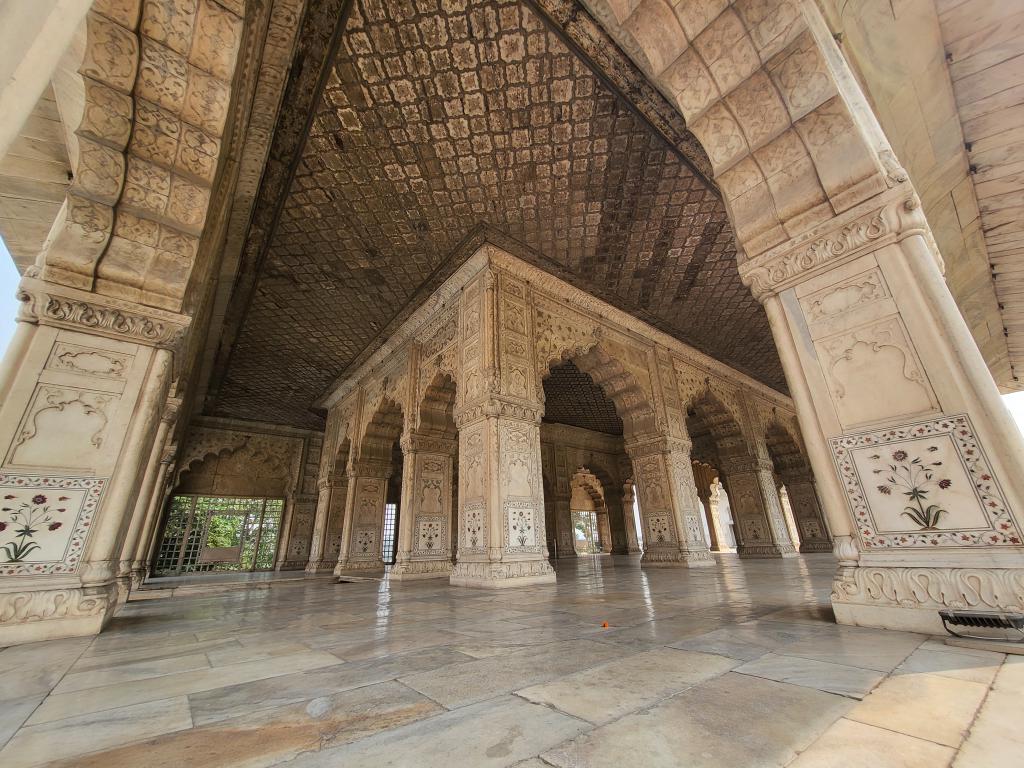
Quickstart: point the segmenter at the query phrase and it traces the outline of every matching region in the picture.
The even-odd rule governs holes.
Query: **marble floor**
[[[725,554],[712,569],[640,569],[631,558],[591,557],[559,563],[557,585],[495,592],[451,588],[444,583],[335,582],[326,578],[278,581],[252,588],[129,602],[102,636],[5,648],[0,655],[0,765],[10,768],[44,765],[114,768],[202,766],[407,766],[411,768],[493,766],[581,768],[593,766],[732,766],[963,768],[1023,765],[1024,743],[1017,720],[1024,709],[1024,657],[961,649],[924,636],[836,626],[827,601],[834,560],[826,554],[781,561],[743,561]]]

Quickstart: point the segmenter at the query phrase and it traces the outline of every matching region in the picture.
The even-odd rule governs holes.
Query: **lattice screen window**
[[[256,497],[219,497],[195,495],[175,495],[170,501],[167,521],[153,565],[153,576],[164,576],[198,572],[270,570],[274,568],[284,503],[283,499]]]

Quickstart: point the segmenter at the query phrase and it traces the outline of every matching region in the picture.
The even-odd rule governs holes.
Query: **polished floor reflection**
[[[773,561],[743,561],[725,554],[716,569],[639,569],[636,559],[595,556],[560,562],[557,585],[501,592],[454,589],[443,583],[334,582],[327,579],[279,581],[240,588],[222,584],[128,604],[104,635],[0,650],[0,764],[8,768],[42,765],[115,768],[122,766],[443,766],[799,766],[984,766],[1012,764],[1024,746],[1005,718],[1024,705],[1024,658],[953,648],[923,636],[837,626],[831,621],[828,596],[834,561],[828,554]]]

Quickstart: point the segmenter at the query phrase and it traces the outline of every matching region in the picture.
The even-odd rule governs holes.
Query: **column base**
[[[507,588],[556,583],[555,572],[547,560],[528,560],[505,562],[461,562],[457,563],[450,577],[450,584],[454,586],[491,589]]]
[[[336,561],[322,560],[317,561],[312,561],[306,564],[304,571],[307,573],[312,574],[327,573],[332,572],[337,564]]]
[[[987,611],[1024,612],[1024,569],[992,568],[912,568],[869,566],[839,566],[834,579],[831,600],[837,623],[930,634],[946,634],[937,612],[944,608]]]
[[[86,636],[98,634],[109,620],[117,606],[117,585],[110,584],[104,587],[76,587],[57,589],[42,589],[0,593],[0,643],[0,647],[65,638]]]
[[[669,549],[652,548],[645,551],[641,560],[641,566],[648,567],[707,567],[717,565],[714,557],[709,550],[701,550],[681,551],[677,549]]]
[[[831,542],[827,541],[805,541],[800,544],[799,552],[802,554],[821,553],[831,553],[833,550],[833,546]]]
[[[389,571],[389,579],[395,581],[406,581],[445,577],[449,577],[454,569],[451,561],[447,559],[439,560],[410,560],[398,563]]]
[[[739,544],[737,547],[737,553],[741,559],[758,559],[785,558],[794,557],[798,554],[792,545],[781,546],[774,544],[748,545]]]
[[[332,571],[335,576],[341,576],[347,574],[355,574],[364,575],[368,572],[381,571],[385,570],[385,564],[381,558],[374,560],[350,560],[343,563],[339,562]]]

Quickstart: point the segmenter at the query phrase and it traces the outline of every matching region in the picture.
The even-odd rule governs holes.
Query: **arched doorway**
[[[456,467],[458,462],[458,433],[453,416],[457,386],[450,375],[438,372],[426,387],[419,403],[415,425],[402,440],[403,466],[401,502],[402,511],[396,562],[390,573],[393,580],[448,576],[452,571],[457,519]]]
[[[612,534],[608,510],[605,500],[604,486],[595,474],[585,467],[580,467],[574,472],[571,483],[570,509],[574,535],[574,547],[576,555],[587,555],[608,554],[612,553]]]
[[[336,573],[352,570],[381,569],[393,559],[396,545],[395,533],[400,520],[402,456],[398,441],[403,429],[404,419],[401,406],[386,396],[376,407],[363,433],[358,453],[353,459],[349,482],[353,484],[350,493],[351,503],[345,521]]]
[[[689,445],[684,436],[670,437],[655,416],[649,379],[646,389],[632,369],[642,377],[648,376],[642,353],[631,369],[622,362],[631,358],[630,352],[603,341],[581,351],[572,350],[548,362],[545,378],[545,419],[551,413],[549,381],[556,379],[566,368],[577,371],[589,387],[588,398],[575,398],[584,408],[607,407],[621,427],[622,449],[635,481],[645,546],[642,562],[649,565],[664,564],[710,565],[714,561],[700,532],[699,509],[689,456]],[[628,554],[639,538],[632,523],[633,517],[622,510],[621,493],[617,492],[617,510],[609,520],[619,523],[619,540],[613,551]],[[604,484],[606,496],[611,489],[624,489],[623,477],[617,482]],[[627,528],[634,528],[631,536]]]
[[[785,521],[770,462],[758,457],[742,429],[739,420],[721,398],[708,389],[691,399],[686,410],[686,423],[697,453],[704,462],[716,468],[728,494],[735,525],[734,531],[739,555],[746,558],[790,556],[796,554]]]
[[[793,433],[775,418],[770,422],[765,431],[765,441],[778,483],[790,509],[799,540],[800,553],[832,552],[832,543],[818,496],[811,469]]]

